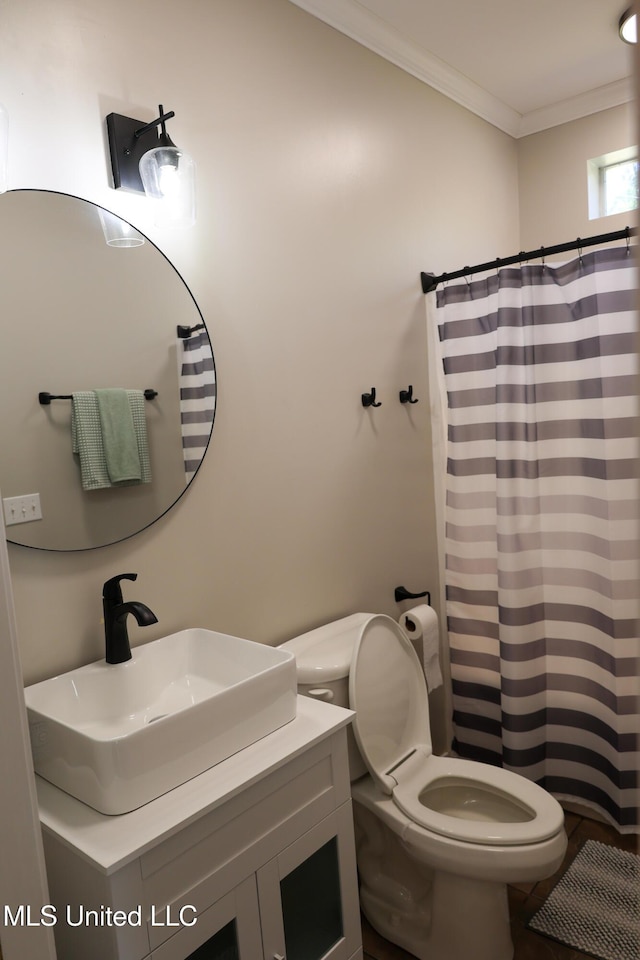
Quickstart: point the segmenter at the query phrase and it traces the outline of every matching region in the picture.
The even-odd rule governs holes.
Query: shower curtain
[[[639,709],[638,698],[638,450],[635,265],[627,247],[593,251],[565,264],[535,264],[503,269],[485,279],[446,286],[427,297],[432,351],[439,351],[446,400],[441,408],[442,448],[446,450],[444,533],[446,604],[453,690],[455,749],[459,755],[503,766],[536,781],[556,796],[591,808],[625,833],[638,832]]]

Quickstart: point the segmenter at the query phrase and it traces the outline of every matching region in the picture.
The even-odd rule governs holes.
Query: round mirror
[[[40,549],[62,551],[91,549],[124,540],[150,525],[174,505],[188,487],[205,454],[213,426],[216,398],[215,367],[211,344],[199,309],[185,282],[160,250],[129,224],[92,203],[66,194],[34,190],[15,190],[0,196],[0,287],[2,291],[4,340],[0,394],[1,487],[8,541]]]

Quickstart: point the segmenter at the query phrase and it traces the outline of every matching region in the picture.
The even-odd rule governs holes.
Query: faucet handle
[[[123,603],[123,598],[122,591],[120,585],[120,581],[124,579],[134,581],[138,578],[136,573],[124,573],[111,578],[104,583],[103,588],[103,599],[113,603]]]

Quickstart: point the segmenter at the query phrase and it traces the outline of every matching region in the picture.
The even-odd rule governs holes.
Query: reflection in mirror
[[[1,447],[0,488],[4,499],[39,494],[42,519],[7,526],[8,541],[41,549],[62,551],[91,549],[126,539],[154,522],[176,503],[192,480],[206,452],[214,420],[216,397],[215,367],[210,340],[201,314],[184,280],[156,246],[134,230],[144,243],[127,247],[107,245],[101,222],[102,207],[65,194],[19,189],[0,196],[0,288],[2,292],[4,341],[0,395],[0,439]],[[124,483],[115,483],[112,475],[96,489],[84,489],[79,454],[72,451],[72,406],[83,417],[105,416],[104,408],[86,415],[76,394],[94,396],[102,389],[111,390],[106,399],[120,400],[125,389],[133,404],[148,390],[157,395],[141,403],[144,421],[134,419],[134,436],[145,470]],[[100,433],[98,457],[102,459],[109,451],[104,418],[97,425],[89,420],[83,425]],[[70,398],[40,403],[41,391]],[[177,327],[197,328],[186,337],[178,334]],[[116,420],[117,441],[122,443],[121,424]],[[131,232],[131,226],[121,221],[124,235]]]

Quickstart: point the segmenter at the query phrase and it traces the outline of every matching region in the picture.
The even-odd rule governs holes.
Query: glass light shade
[[[144,238],[128,223],[116,215],[102,208],[98,208],[98,212],[105,240],[108,246],[123,248],[127,248],[139,246],[144,244]]]
[[[189,155],[175,146],[161,145],[150,150],[144,154],[139,163],[139,170],[146,195],[155,201],[155,221],[157,226],[192,226],[195,222],[195,163]]]
[[[621,38],[626,42],[632,44],[637,44],[637,18],[635,13],[631,13],[630,9],[623,14],[619,24],[619,30]]]
[[[8,149],[9,127],[9,119],[7,109],[0,103],[0,193],[6,192],[8,188]]]

